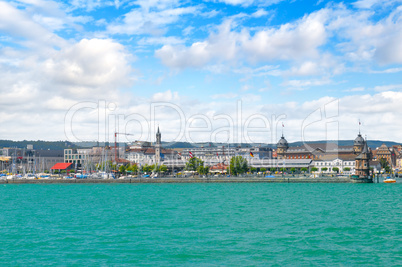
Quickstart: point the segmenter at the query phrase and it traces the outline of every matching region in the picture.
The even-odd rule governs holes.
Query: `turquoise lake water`
[[[314,265],[327,266],[393,266],[402,265],[402,184],[90,184],[61,184],[33,185],[0,185],[0,266],[72,265],[77,266],[134,266],[143,265],[170,266],[185,265],[220,266],[269,265],[286,266]]]

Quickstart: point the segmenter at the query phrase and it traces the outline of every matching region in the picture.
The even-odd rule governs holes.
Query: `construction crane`
[[[114,148],[115,160],[116,165],[117,163],[117,135],[133,135],[135,134],[121,133],[115,132],[115,144]]]

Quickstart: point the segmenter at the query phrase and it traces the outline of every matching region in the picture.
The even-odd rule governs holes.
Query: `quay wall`
[[[125,183],[136,184],[159,183],[372,183],[372,180],[368,179],[355,179],[339,177],[319,177],[315,178],[297,177],[278,177],[274,178],[256,177],[215,177],[207,178],[189,177],[187,178],[142,178],[120,179],[16,179],[0,180],[0,184],[121,184]]]

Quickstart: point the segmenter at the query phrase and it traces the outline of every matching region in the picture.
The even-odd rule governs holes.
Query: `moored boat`
[[[389,177],[388,176],[385,180],[384,178],[384,183],[396,183],[396,179],[393,179]]]

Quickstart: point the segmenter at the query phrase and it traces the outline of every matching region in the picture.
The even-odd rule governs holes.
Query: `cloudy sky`
[[[206,0],[202,1],[152,0],[125,1],[75,0],[66,1],[24,0],[20,1],[0,1],[0,139],[29,140],[112,141],[116,130],[120,141],[154,140],[155,127],[160,126],[163,141],[191,141],[196,142],[217,141],[274,143],[283,132],[288,141],[338,139],[354,139],[359,130],[370,139],[401,141],[402,93],[402,0],[364,0],[343,2],[315,0]]]

